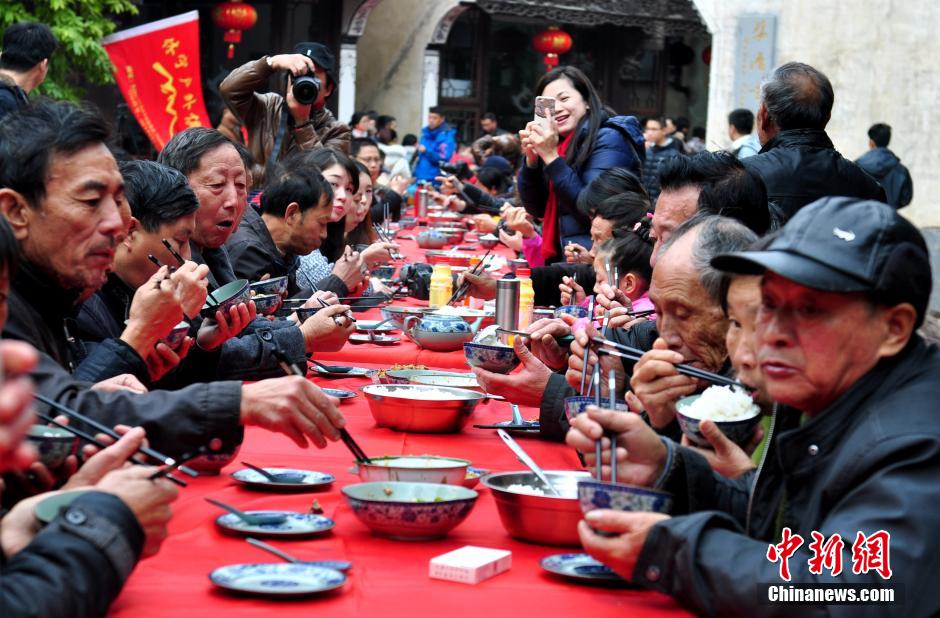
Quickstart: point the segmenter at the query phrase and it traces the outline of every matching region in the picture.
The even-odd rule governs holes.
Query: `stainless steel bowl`
[[[362,388],[373,416],[378,426],[403,431],[410,431],[420,433],[450,433],[459,432],[467,422],[474,408],[486,395],[465,389],[405,384],[373,384]],[[452,398],[446,399],[415,399],[414,393],[444,391]]]
[[[546,475],[563,497],[531,495],[508,491],[509,486],[520,484],[541,489],[541,484],[532,471],[517,471],[485,475],[480,481],[492,491],[503,526],[512,537],[537,544],[568,546],[580,546],[580,541],[577,532],[577,524],[583,517],[578,498],[577,480],[591,478],[587,471],[545,471]]]

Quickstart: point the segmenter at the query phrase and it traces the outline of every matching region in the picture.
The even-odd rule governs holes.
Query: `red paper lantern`
[[[533,46],[536,51],[544,55],[544,62],[548,70],[550,70],[559,64],[558,56],[568,52],[572,46],[572,39],[569,34],[561,30],[556,26],[550,26],[547,30],[540,32],[533,37]]]
[[[226,30],[223,40],[229,44],[227,58],[232,59],[234,55],[234,45],[241,42],[241,31],[252,28],[257,20],[257,12],[251,5],[239,0],[220,3],[212,10],[212,17],[215,25]]]

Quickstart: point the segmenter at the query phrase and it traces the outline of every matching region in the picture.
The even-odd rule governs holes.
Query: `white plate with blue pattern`
[[[631,585],[608,567],[591,556],[585,553],[553,554],[541,559],[541,567],[550,573],[585,583],[608,585]]]
[[[289,482],[273,482],[258,472],[247,468],[235,471],[231,474],[232,478],[252,489],[257,489],[269,491],[307,491],[324,489],[336,480],[333,475],[316,471],[287,468],[271,467],[264,467],[265,471],[274,474],[285,473],[297,476],[300,480]]]
[[[344,585],[347,579],[343,573],[334,569],[305,564],[279,563],[265,563],[263,564],[239,564],[220,567],[209,574],[210,581],[221,588],[239,593],[273,597],[290,597],[311,595],[336,589]]]
[[[248,524],[236,515],[229,513],[223,514],[216,518],[216,524],[226,532],[249,536],[280,537],[304,537],[322,534],[332,529],[335,525],[334,521],[322,515],[284,511],[253,510],[245,512],[250,515],[283,515],[287,520],[276,524]]]

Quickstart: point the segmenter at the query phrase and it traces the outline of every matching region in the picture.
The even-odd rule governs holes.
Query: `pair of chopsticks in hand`
[[[342,427],[339,431],[341,439],[346,446],[354,456],[356,463],[368,463],[372,461],[355,441],[346,429]],[[293,375],[305,377],[305,372],[295,364],[290,362],[290,360],[282,350],[275,348],[272,353],[278,361],[279,365],[286,375]]]
[[[597,353],[613,356],[636,362],[640,360],[645,351],[628,346],[600,337],[591,337],[591,344],[597,346]],[[676,364],[675,367],[680,374],[710,382],[718,385],[738,387],[744,389],[751,390],[747,386],[733,379],[686,364]]]
[[[160,240],[162,243],[178,262],[178,266],[182,266],[186,260],[174,249],[169,241],[165,238]],[[147,258],[159,268],[165,266],[161,261],[152,254],[148,254]],[[215,306],[219,304],[216,298],[213,296],[211,288],[207,288],[207,293],[208,297]],[[172,266],[168,266],[169,272],[171,273],[175,271],[177,267]]]
[[[384,242],[392,243],[395,241],[388,232],[379,225],[374,223],[373,226],[380,239]],[[393,260],[401,260],[405,258],[402,255],[389,249],[388,251],[390,256]],[[386,212],[386,218],[388,215]]]
[[[463,282],[454,292],[446,304],[451,305],[462,300],[465,297],[469,290],[471,285],[465,275]],[[488,249],[478,264],[468,271],[466,274],[478,275],[484,267],[490,255],[491,250]]]
[[[187,484],[182,480],[172,476],[171,472],[177,469],[192,477],[198,476],[198,472],[184,465],[185,462],[208,452],[207,447],[201,447],[193,452],[175,460],[147,446],[142,446],[136,451],[161,463],[166,467],[159,470],[149,477],[152,481],[162,476],[184,488]],[[34,398],[38,401],[74,420],[88,425],[94,429],[116,440],[120,439],[121,435],[109,427],[87,416],[42,395],[35,393]],[[98,440],[92,435],[76,427],[58,421],[48,414],[37,412],[38,416],[45,421],[68,431],[81,439],[102,449],[108,446]],[[129,461],[134,464],[146,465],[144,461],[133,458]]]
[[[596,459],[595,474],[595,481],[603,482],[602,473],[602,441],[605,434],[609,438],[612,453],[610,465],[611,469],[610,478],[611,483],[617,483],[616,436],[615,432],[607,431],[595,442],[595,455]],[[599,409],[602,405],[601,384],[601,376],[600,363],[595,365],[592,380],[594,390],[595,404]],[[608,388],[609,406],[611,410],[616,410],[616,380],[615,373],[612,369],[608,374]]]

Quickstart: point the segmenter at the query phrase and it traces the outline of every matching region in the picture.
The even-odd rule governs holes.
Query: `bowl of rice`
[[[422,433],[455,433],[461,431],[477,404],[485,398],[484,394],[466,389],[410,384],[374,384],[361,387],[377,426],[403,431]]]
[[[556,497],[543,487],[532,471],[515,471],[485,475],[480,482],[490,489],[495,500],[502,524],[510,536],[520,540],[544,545],[567,546],[581,546],[576,525],[583,518],[578,498],[578,480],[591,478],[586,471],[545,471],[546,475],[562,496]]]
[[[720,430],[731,440],[741,446],[748,444],[761,417],[759,406],[755,403],[746,391],[726,386],[711,386],[701,394],[682,398],[676,403],[677,419],[683,432],[694,445],[708,448],[712,447],[701,432],[699,426],[700,421],[708,419],[714,421]]]

